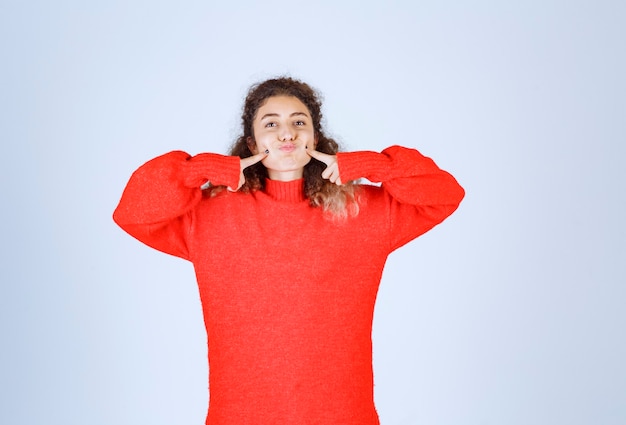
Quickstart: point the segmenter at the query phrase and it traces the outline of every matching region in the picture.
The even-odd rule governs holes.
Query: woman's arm
[[[187,259],[189,255],[186,238],[191,221],[192,211],[202,198],[201,186],[208,181],[215,185],[223,185],[238,189],[243,165],[239,157],[207,153],[191,156],[183,151],[174,151],[148,161],[133,173],[125,188],[119,203],[113,214],[114,221],[128,233],[142,242],[158,250]]]
[[[441,222],[456,210],[464,196],[465,192],[452,175],[438,167],[432,159],[424,156],[416,150],[398,146],[391,146],[380,153],[368,151],[337,153],[337,164],[341,181],[348,181],[363,177],[373,182],[380,182],[387,198],[390,230],[390,250],[395,249],[429,230]]]

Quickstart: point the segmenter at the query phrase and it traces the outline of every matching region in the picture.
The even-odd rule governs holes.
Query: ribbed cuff
[[[228,156],[212,153],[201,153],[190,158],[186,162],[183,168],[183,174],[182,178],[185,186],[198,188],[208,181],[213,185],[224,185],[233,188],[238,186],[241,167],[240,158],[236,156]]]
[[[380,153],[372,151],[357,151],[353,152],[341,152],[337,153],[337,159],[341,180],[344,182],[361,178],[366,178],[373,182],[380,182],[384,180],[389,171],[391,163],[388,157]]]

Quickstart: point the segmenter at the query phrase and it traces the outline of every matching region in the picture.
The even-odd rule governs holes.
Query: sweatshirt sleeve
[[[204,153],[193,156],[181,151],[173,151],[150,160],[137,169],[132,175],[124,190],[120,201],[113,214],[114,221],[125,231],[143,243],[156,249],[189,260],[187,237],[191,223],[194,208],[202,198],[201,186],[209,181],[213,184],[237,187],[240,174],[240,161],[238,157],[208,153]]]
[[[464,190],[452,175],[438,167],[432,159],[424,156],[416,150],[399,146],[391,146],[380,153],[369,151],[345,152],[336,154],[342,182],[366,177],[370,182],[381,183],[388,221],[390,250],[394,250],[429,230],[440,223],[457,209],[465,194]]]

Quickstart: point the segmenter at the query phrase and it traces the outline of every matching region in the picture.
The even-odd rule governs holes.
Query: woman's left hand
[[[321,176],[329,181],[338,185],[342,185],[340,177],[338,164],[336,155],[332,155],[309,149],[306,149],[306,151],[311,157],[316,159],[326,164],[326,167],[322,173]]]

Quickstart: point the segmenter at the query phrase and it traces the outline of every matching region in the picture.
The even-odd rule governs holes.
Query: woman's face
[[[254,154],[268,150],[269,154],[262,161],[263,165],[267,168],[269,179],[287,181],[302,178],[304,166],[311,160],[305,149],[315,149],[316,144],[312,119],[309,110],[298,98],[291,96],[274,96],[267,99],[257,112],[253,122],[253,132],[254,138],[248,141],[250,149]]]

